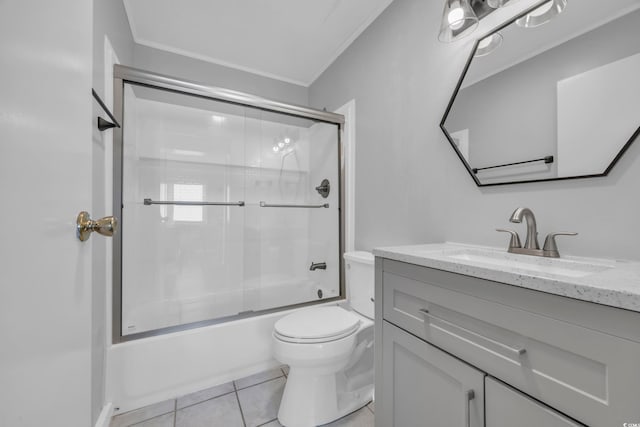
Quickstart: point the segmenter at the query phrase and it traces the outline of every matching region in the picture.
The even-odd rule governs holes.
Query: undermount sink
[[[442,258],[455,262],[461,262],[479,267],[484,267],[492,269],[503,269],[516,270],[534,275],[548,275],[578,278],[587,276],[613,268],[613,266],[602,264],[597,264],[578,261],[569,259],[547,258],[524,255],[520,255],[494,250],[479,248],[464,248],[462,249],[453,249],[445,250],[440,254]]]

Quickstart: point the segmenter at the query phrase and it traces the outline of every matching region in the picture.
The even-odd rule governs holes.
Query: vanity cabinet
[[[405,331],[385,321],[383,325],[383,333],[385,344],[383,360],[384,383],[389,385],[383,389],[381,394],[377,391],[376,410],[377,425],[392,426],[423,426],[484,427],[484,373],[457,359],[424,341],[417,339]]]
[[[486,410],[486,427],[557,427],[579,427],[583,426],[548,407],[534,400],[514,389],[487,376],[485,390],[486,396],[485,400]]]
[[[376,325],[376,423],[376,427],[450,426],[484,425],[488,427],[525,426],[577,426],[608,427],[640,422],[640,313],[614,308],[469,276],[382,258],[376,258],[376,319],[381,319]],[[485,374],[487,378],[483,393],[478,392],[478,378],[484,379]],[[463,404],[470,389],[475,398]]]

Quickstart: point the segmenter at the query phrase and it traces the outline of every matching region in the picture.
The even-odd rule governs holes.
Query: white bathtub
[[[278,366],[277,362],[272,358],[271,338],[274,322],[295,310],[289,310],[220,324],[112,345],[107,352],[107,372],[106,401],[113,404],[117,414],[220,384]]]
[[[142,304],[123,307],[123,327],[125,336],[135,333],[213,319],[236,315],[242,312],[266,310],[318,300],[318,290],[322,291],[324,299],[331,298],[338,296],[338,290],[320,286],[317,282],[302,278],[297,278],[286,280],[279,278],[252,286],[251,284],[239,289],[226,290],[190,297],[156,300],[152,300]]]

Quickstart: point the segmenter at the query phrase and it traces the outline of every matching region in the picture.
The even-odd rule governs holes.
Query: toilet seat
[[[333,341],[346,337],[355,333],[359,329],[361,321],[358,316],[340,307],[334,306],[332,307],[320,307],[307,309],[288,315],[277,321],[274,327],[274,336],[282,341],[294,343],[319,343]]]

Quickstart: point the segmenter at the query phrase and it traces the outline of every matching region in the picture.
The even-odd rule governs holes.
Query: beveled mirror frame
[[[469,57],[465,65],[448,104],[440,124],[441,129],[448,141],[467,171],[478,187],[485,187],[518,184],[523,184],[537,182],[562,181],[572,179],[577,179],[603,177],[607,176],[631,145],[637,138],[640,134],[640,124],[635,131],[602,173],[590,174],[562,177],[533,179],[514,181],[483,183],[479,180],[473,169],[462,154],[456,145],[452,137],[446,128],[445,124],[456,98],[460,90],[473,60],[480,41],[486,37],[490,36],[515,23],[515,21],[528,14],[549,0],[542,0],[489,32],[477,38],[474,44]]]

